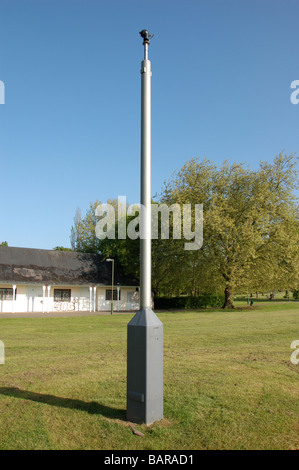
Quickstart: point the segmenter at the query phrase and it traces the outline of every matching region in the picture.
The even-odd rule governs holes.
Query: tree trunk
[[[224,304],[222,308],[225,309],[233,309],[234,307],[233,303],[232,288],[228,285],[227,285],[224,290],[225,298]]]

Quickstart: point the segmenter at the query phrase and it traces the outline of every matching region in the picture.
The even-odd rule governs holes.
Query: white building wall
[[[89,287],[80,287],[80,289],[78,295],[78,310],[81,311],[89,311],[90,309],[90,291]]]
[[[60,311],[79,311],[80,287],[76,286],[58,285],[60,286],[50,286],[49,306],[47,305],[46,311]],[[65,301],[55,301],[55,294],[54,296],[55,289],[71,289],[71,297],[69,302]]]
[[[113,300],[113,310],[117,312],[117,311],[130,310],[139,310],[139,293],[137,292],[135,287],[123,287],[119,286],[120,294],[120,300]],[[107,286],[103,287],[97,287],[97,307],[98,311],[110,311],[111,307],[111,301],[106,299],[106,290],[111,290],[111,287]],[[113,288],[117,290],[117,286]]]
[[[13,307],[15,312],[22,312],[27,311],[26,309],[27,303],[26,290],[26,286],[22,286],[17,285],[17,292],[16,299],[14,302],[14,307],[13,305],[13,301],[11,300],[2,300],[2,302],[0,298],[0,314],[3,313],[9,313],[13,311]],[[0,284],[0,288],[7,288],[11,289],[13,285],[9,284]]]
[[[27,306],[25,307],[27,307],[25,311],[30,312],[39,312],[43,311],[43,305],[44,301],[43,296],[43,290],[42,286],[34,285],[30,285],[32,286],[26,286]],[[17,303],[19,303],[18,300],[18,291],[17,294]]]
[[[28,312],[75,311],[110,311],[111,305],[111,301],[106,301],[106,290],[112,288],[108,286],[96,286],[96,289],[90,286],[76,286],[60,285],[54,286],[32,285],[20,285],[16,284],[17,291],[16,300],[0,300],[0,313],[10,313],[14,310],[15,313],[22,312]],[[123,287],[119,286],[120,294],[120,301],[114,300],[113,303],[114,311],[135,310],[139,310],[139,292],[137,292],[135,287]],[[71,289],[71,297],[70,302],[54,302],[54,289]],[[12,288],[12,284],[0,284],[0,288]],[[113,289],[117,289],[116,285]]]

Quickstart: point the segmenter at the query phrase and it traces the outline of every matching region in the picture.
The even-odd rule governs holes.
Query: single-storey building
[[[111,307],[112,295],[114,311],[139,310],[139,289],[136,281],[129,279],[121,273],[120,269],[116,268],[114,273],[113,294],[112,290],[112,263],[105,262],[100,255],[67,251],[46,250],[0,246],[0,313],[9,312],[13,313],[22,312],[81,311],[91,312],[100,311],[109,311]]]

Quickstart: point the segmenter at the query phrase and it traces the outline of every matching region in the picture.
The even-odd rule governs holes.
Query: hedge
[[[209,294],[204,294],[194,297],[195,296],[173,297],[158,297],[154,299],[154,308],[159,310],[170,309],[191,309],[213,307],[221,307],[224,303],[224,294]]]

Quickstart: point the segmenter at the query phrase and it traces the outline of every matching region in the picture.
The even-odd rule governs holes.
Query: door
[[[42,312],[43,310],[43,293],[42,286],[36,286],[38,287],[32,286],[28,286],[26,290],[27,298],[27,308],[28,312]]]

